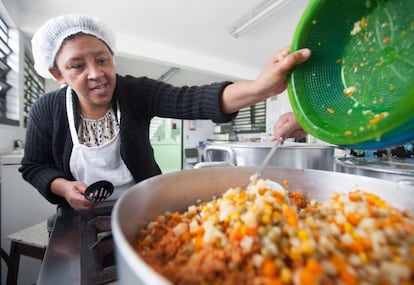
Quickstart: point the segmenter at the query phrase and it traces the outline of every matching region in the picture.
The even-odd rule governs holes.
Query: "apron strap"
[[[69,124],[70,131],[72,139],[74,145],[78,145],[79,143],[79,141],[77,133],[75,126],[73,110],[72,93],[72,88],[69,86],[68,85],[66,92],[66,106],[67,116]]]
[[[75,125],[73,107],[72,92],[72,88],[68,85],[66,92],[66,103],[67,119],[68,117],[70,131],[73,143],[75,145],[79,144],[79,140],[77,132]],[[121,115],[119,103],[117,100],[117,118],[118,124],[120,124],[121,116]]]

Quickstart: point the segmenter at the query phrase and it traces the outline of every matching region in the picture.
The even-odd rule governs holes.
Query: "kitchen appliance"
[[[113,241],[111,233],[111,225],[110,221],[111,217],[111,208],[102,208],[95,211],[81,215],[81,264],[81,284],[105,284],[116,280],[115,262]]]
[[[408,184],[414,186],[414,159],[408,158],[399,158],[365,157],[340,157],[335,159],[334,163],[335,171],[347,173],[367,176]]]
[[[89,211],[76,211],[68,207],[59,207],[50,238],[49,244],[44,257],[37,284],[51,284],[70,285],[75,284],[88,285],[115,284],[117,279],[115,263],[113,241],[111,233],[111,214],[113,206],[113,201],[104,200],[100,202],[98,206],[94,209]]]
[[[269,166],[292,168],[301,168],[325,170],[333,170],[334,150],[334,146],[329,145],[300,143],[286,142],[278,148],[277,155],[271,158],[269,162]],[[204,158],[206,162],[227,161],[238,166],[259,166],[275,142],[208,142],[204,150]]]
[[[219,195],[231,187],[248,185],[250,176],[257,169],[253,167],[231,167],[223,168],[213,168],[195,169],[161,175],[143,181],[130,188],[116,203],[113,210],[111,222],[115,245],[115,253],[119,284],[149,284],[154,285],[170,283],[159,275],[138,256],[131,245],[136,241],[138,231],[156,218],[157,215],[166,211],[176,211],[183,212],[190,205],[203,201],[207,201]],[[269,178],[279,183],[288,180],[290,191],[311,192],[313,199],[320,202],[329,199],[334,191],[341,192],[354,190],[357,188],[377,194],[385,200],[399,208],[414,211],[414,188],[406,185],[374,178],[329,171],[302,169],[268,168],[263,172],[263,178]]]
[[[301,126],[311,135],[323,141],[353,149],[379,149],[404,143],[414,139],[414,115],[412,108],[414,101],[414,66],[408,63],[414,61],[413,49],[414,45],[412,18],[414,7],[411,0],[402,0],[398,1],[384,0],[361,1],[357,0],[311,0],[297,25],[291,46],[293,51],[305,47],[312,49],[312,57],[307,61],[293,70],[288,83],[288,91],[292,108]]]
[[[1,204],[0,208],[1,212],[1,246],[8,254],[11,246],[11,242],[7,237],[12,234],[37,224],[46,220],[56,212],[56,205],[51,204],[32,186],[23,179],[21,174],[18,169],[21,167],[21,161],[23,157],[23,149],[19,149],[11,152],[0,157],[0,171],[1,175],[0,200]],[[18,284],[31,284],[35,283],[41,267],[41,260],[22,256],[19,265]],[[6,280],[7,274],[6,265],[3,261],[1,264],[1,277],[0,284],[6,284]]]
[[[214,127],[213,132],[214,140],[219,141],[233,141],[237,140],[237,137],[233,127],[232,123],[222,123],[220,124],[216,124]]]

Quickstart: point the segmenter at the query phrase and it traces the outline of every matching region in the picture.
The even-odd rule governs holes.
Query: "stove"
[[[116,271],[113,240],[111,230],[111,214],[113,205],[113,201],[102,201],[98,207],[92,210],[88,211],[77,212],[70,208],[58,208],[55,221],[48,246],[42,264],[37,284],[41,285],[56,284],[62,285],[71,284],[91,285],[116,284]]]
[[[82,215],[80,223],[81,227],[81,255],[80,263],[81,267],[81,284],[87,285],[92,284],[106,284],[115,280],[116,278],[114,248],[111,227],[111,222],[110,209],[103,208],[99,211],[96,211]]]

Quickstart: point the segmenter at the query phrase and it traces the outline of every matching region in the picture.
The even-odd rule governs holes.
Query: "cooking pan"
[[[157,273],[136,254],[132,246],[137,239],[138,230],[144,227],[158,215],[167,211],[185,211],[187,207],[200,201],[207,201],[233,187],[248,185],[250,176],[256,171],[255,167],[239,167],[193,169],[156,176],[136,184],[120,197],[114,206],[111,224],[114,238],[116,262],[119,284],[149,284],[153,285],[162,284],[172,284]],[[329,199],[334,192],[348,192],[357,188],[377,194],[391,204],[401,209],[414,211],[414,187],[406,185],[375,178],[343,173],[318,170],[275,168],[267,168],[263,174],[263,178],[269,178],[282,184],[284,180],[289,180],[289,190],[305,193],[311,192],[314,199],[319,202],[323,202]]]
[[[280,146],[276,156],[273,156],[269,162],[269,165],[274,167],[295,168],[315,169],[324,170],[333,170],[334,152],[334,146],[330,145],[297,143],[287,142]],[[207,162],[221,161],[229,160],[233,165],[242,166],[259,166],[275,142],[215,142],[208,143],[204,151],[204,157]]]

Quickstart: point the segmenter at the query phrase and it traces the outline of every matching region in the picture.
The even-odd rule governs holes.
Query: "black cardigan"
[[[215,83],[210,85],[187,87],[175,87],[169,84],[143,77],[121,76],[117,75],[116,86],[112,102],[118,100],[121,112],[120,131],[120,152],[122,159],[137,182],[161,173],[160,169],[155,160],[149,138],[149,123],[154,116],[181,119],[210,119],[216,122],[229,122],[236,114],[222,114],[221,109],[221,95],[223,90],[230,82]],[[70,180],[74,180],[69,167],[69,162],[73,145],[71,138],[66,112],[65,96],[67,87],[62,88],[48,93],[40,97],[31,107],[26,136],[25,152],[20,169],[24,179],[34,186],[48,201],[54,204],[68,205],[63,197],[53,194],[50,189],[50,185],[53,180],[60,177]],[[77,97],[73,95],[76,125],[79,121]],[[116,108],[116,104],[112,105]]]

